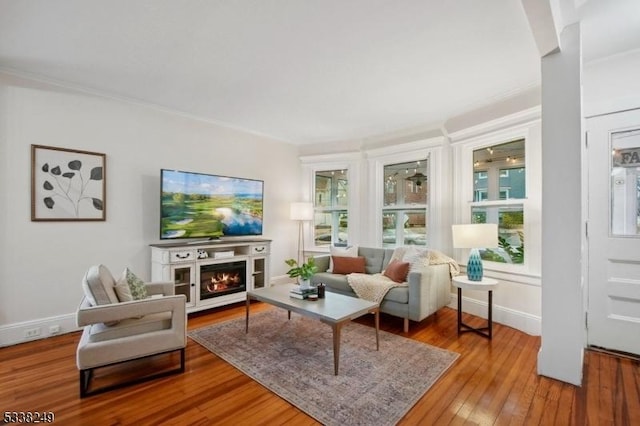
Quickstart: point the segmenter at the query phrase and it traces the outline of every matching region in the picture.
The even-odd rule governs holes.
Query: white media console
[[[177,242],[152,244],[152,281],[174,281],[176,294],[184,294],[187,299],[187,312],[193,312],[246,300],[246,292],[252,289],[269,286],[269,257],[271,240],[263,239],[239,239],[235,240],[217,240],[198,242]]]

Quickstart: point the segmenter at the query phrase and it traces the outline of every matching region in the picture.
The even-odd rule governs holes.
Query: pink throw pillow
[[[333,264],[333,273],[346,275],[352,273],[365,273],[365,266],[366,262],[365,257],[348,257],[332,256]]]
[[[392,260],[388,265],[383,274],[395,282],[400,283],[406,281],[410,266],[410,263],[406,262],[402,262],[398,260]]]

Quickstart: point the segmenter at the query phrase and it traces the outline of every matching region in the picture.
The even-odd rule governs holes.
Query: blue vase
[[[474,248],[475,249],[471,249],[467,265],[467,276],[470,281],[482,281],[483,275],[483,269],[482,260],[480,256],[479,250]]]

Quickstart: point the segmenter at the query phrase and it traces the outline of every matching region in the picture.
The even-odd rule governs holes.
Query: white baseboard
[[[0,347],[8,346],[30,341],[47,338],[52,336],[81,330],[76,324],[76,314],[69,314],[12,324],[0,326]]]
[[[76,326],[76,316],[73,312],[69,314],[12,324],[0,326],[0,347],[8,346],[30,341],[46,338],[56,335],[77,331],[82,329]],[[493,304],[493,320],[498,323],[512,327],[528,334],[537,336],[541,335],[541,319],[537,316],[503,307]],[[463,311],[487,319],[487,303],[473,299],[463,297]],[[274,277],[270,281],[272,285],[278,285],[291,283],[292,279],[285,275]],[[453,293],[449,307],[457,310],[457,294]],[[37,330],[37,335],[27,337],[27,331]],[[58,332],[52,331],[52,327],[60,327]]]
[[[81,330],[81,328],[76,326],[76,313],[72,313],[58,316],[4,325],[0,325],[0,347],[10,346],[17,344],[46,338],[62,334]],[[272,277],[270,283],[274,285],[291,283],[293,280],[286,275]]]
[[[499,306],[494,303],[492,311],[493,322],[499,323],[516,329],[533,336],[541,336],[541,318],[531,314]],[[488,315],[488,303],[474,299],[463,297],[462,311],[486,319]],[[448,306],[457,311],[457,293],[452,293],[452,298],[451,302]]]

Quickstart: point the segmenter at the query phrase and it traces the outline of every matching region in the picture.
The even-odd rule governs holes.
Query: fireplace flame
[[[226,290],[235,287],[239,286],[241,283],[241,278],[239,273],[235,272],[216,272],[211,276],[210,281],[207,285],[207,290],[210,292],[214,292]]]

